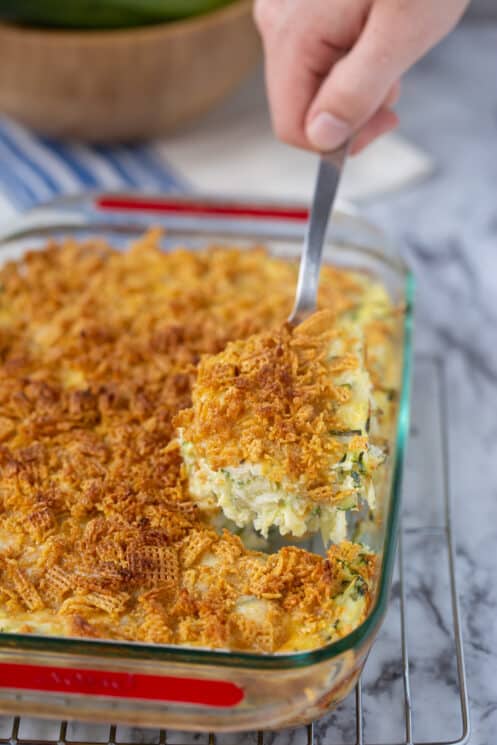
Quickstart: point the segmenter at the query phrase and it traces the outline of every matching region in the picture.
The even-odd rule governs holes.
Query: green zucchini
[[[0,0],[0,19],[7,21],[31,26],[61,28],[86,29],[105,29],[133,27],[183,19],[208,12],[234,1],[232,0]]]

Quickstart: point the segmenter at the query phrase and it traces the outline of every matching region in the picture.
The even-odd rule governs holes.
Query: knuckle
[[[343,81],[337,76],[330,95],[329,106],[332,111],[338,116],[354,127],[358,126],[366,120],[375,108],[374,104],[370,100],[368,92],[347,83],[347,81]]]
[[[327,49],[320,42],[320,38],[313,30],[301,25],[295,28],[293,35],[293,44],[295,52],[301,60],[304,66],[312,66],[316,64],[316,60],[323,56],[323,52]]]

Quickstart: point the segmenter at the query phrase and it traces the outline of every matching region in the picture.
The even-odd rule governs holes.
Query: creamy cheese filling
[[[371,472],[382,462],[384,455],[380,449],[369,443],[361,450],[349,449],[339,462],[330,464],[330,477],[336,485],[338,498],[331,504],[316,502],[306,495],[305,477],[298,483],[286,478],[277,483],[270,479],[260,463],[242,463],[213,470],[207,459],[199,456],[195,444],[184,439],[184,433],[181,427],[178,431],[178,439],[188,474],[190,491],[202,510],[219,509],[240,528],[252,526],[266,538],[271,527],[276,527],[282,535],[301,537],[309,533],[320,532],[325,544],[331,541],[337,543],[344,539],[347,533],[346,512],[359,507],[361,501],[374,508],[375,494]],[[335,386],[350,389],[350,400],[340,406],[340,429],[330,432],[330,436],[338,439],[347,446],[355,436],[367,436],[372,414],[372,387],[368,371],[362,365],[331,376]],[[347,323],[348,332],[346,340],[339,335],[329,347],[327,362],[352,351],[363,362],[364,354],[362,337],[359,328]]]
[[[299,538],[309,532],[321,531],[324,540],[338,542],[346,537],[346,520],[344,511],[335,507],[317,504],[293,491],[291,484],[277,485],[264,476],[260,465],[245,464],[216,471],[210,468],[206,460],[197,458],[194,446],[181,440],[180,433],[181,450],[189,475],[190,489],[201,509],[206,510],[221,508],[224,514],[240,528],[251,525],[266,538],[271,527],[276,526],[282,535],[291,534]]]

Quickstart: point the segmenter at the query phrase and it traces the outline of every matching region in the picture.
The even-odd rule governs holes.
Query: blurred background
[[[472,4],[470,10],[470,14],[484,16],[492,17],[497,17],[497,9],[494,0],[475,0]]]
[[[62,193],[75,192],[82,188],[170,190],[187,188],[251,196],[307,200],[312,186],[315,164],[314,156],[277,143],[272,133],[265,97],[260,42],[252,20],[252,0],[113,0],[96,4],[87,0],[61,3],[57,0],[0,0],[0,155],[3,165],[0,175],[4,214],[11,206],[25,208]],[[422,137],[406,137],[404,130],[423,115],[421,110],[402,117],[400,135],[387,135],[349,163],[341,194],[342,198],[365,202],[425,180],[440,166]],[[454,40],[441,47],[458,62],[457,45],[463,48],[476,25],[488,33],[497,17],[497,4],[491,0],[474,0]],[[450,81],[429,81],[430,97],[424,100],[425,114],[451,102]],[[424,60],[408,78],[407,84],[423,75]],[[470,70],[480,52],[468,49],[467,65]],[[410,102],[405,95],[398,106],[400,114]],[[463,75],[479,86],[470,71]]]

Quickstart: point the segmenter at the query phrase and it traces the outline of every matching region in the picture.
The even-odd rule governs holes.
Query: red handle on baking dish
[[[94,205],[98,210],[121,211],[134,211],[151,212],[174,215],[205,217],[245,218],[266,220],[290,220],[298,222],[305,222],[309,216],[308,209],[300,207],[275,205],[227,202],[213,202],[197,200],[189,198],[185,199],[170,197],[153,197],[126,195],[109,195],[98,196],[95,200]]]
[[[5,663],[0,665],[0,688],[17,689],[22,691],[109,696],[117,698],[136,699],[174,703],[183,703],[227,708],[236,706],[244,699],[243,689],[231,682],[212,679],[201,679],[106,671]]]

